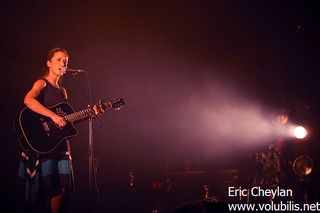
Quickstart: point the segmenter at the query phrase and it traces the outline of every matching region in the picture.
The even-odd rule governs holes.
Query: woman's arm
[[[47,108],[43,105],[36,99],[40,93],[42,89],[46,86],[46,82],[44,80],[40,79],[34,83],[32,88],[27,93],[24,99],[24,104],[33,111],[44,116],[51,118],[55,123],[61,127],[65,125],[66,123],[65,119]]]

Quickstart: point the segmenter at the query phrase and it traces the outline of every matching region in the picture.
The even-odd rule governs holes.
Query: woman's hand
[[[99,115],[105,111],[102,107],[101,105],[95,104],[93,107],[93,108],[95,115]]]
[[[53,114],[51,117],[51,118],[55,123],[56,124],[61,128],[65,126],[67,123],[64,117],[62,117],[56,114]]]

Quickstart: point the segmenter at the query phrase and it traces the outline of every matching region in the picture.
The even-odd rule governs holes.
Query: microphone
[[[67,72],[72,73],[78,73],[87,72],[85,70],[81,69],[68,68],[64,68],[64,73],[69,73]]]

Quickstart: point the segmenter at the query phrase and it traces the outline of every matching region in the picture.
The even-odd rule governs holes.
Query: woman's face
[[[56,52],[55,52],[53,56],[50,60],[47,61],[47,65],[49,69],[49,72],[51,72],[56,75],[59,76],[63,75],[65,69],[68,63],[68,57],[64,52],[60,51]]]

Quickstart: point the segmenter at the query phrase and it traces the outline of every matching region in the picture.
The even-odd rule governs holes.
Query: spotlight
[[[279,125],[283,125],[287,123],[288,121],[289,115],[287,110],[285,109],[280,109],[282,110],[273,111],[271,115],[272,121],[275,124]]]
[[[302,139],[306,137],[307,133],[306,129],[305,128],[301,126],[298,126],[294,128],[293,132],[294,136],[298,139]]]
[[[309,156],[303,155],[295,159],[295,160],[293,164],[293,170],[296,175],[302,178],[309,175],[312,172],[314,164],[312,159]]]

